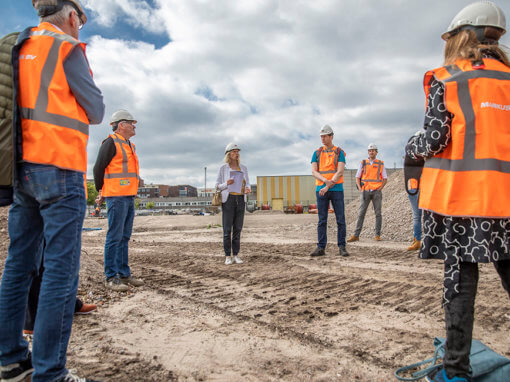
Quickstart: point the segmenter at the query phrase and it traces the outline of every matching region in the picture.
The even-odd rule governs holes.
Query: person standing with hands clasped
[[[340,256],[350,256],[346,249],[346,229],[344,205],[343,180],[343,175],[345,167],[345,152],[338,147],[334,146],[333,139],[334,134],[332,129],[329,125],[325,125],[320,132],[322,146],[314,152],[311,163],[312,173],[316,180],[316,195],[319,221],[318,222],[318,241],[317,248],[309,255],[314,256],[324,256],[327,242],[327,225],[329,205],[332,204],[335,213],[337,224],[337,240]]]
[[[448,381],[463,382],[471,381],[470,355],[474,317],[474,307],[479,275],[478,263],[493,263],[505,289],[510,294],[510,152],[509,148],[510,124],[510,61],[497,42],[505,32],[506,22],[502,10],[490,1],[469,4],[457,14],[442,37],[445,41],[444,66],[425,73],[424,85],[427,101],[424,129],[411,137],[406,146],[406,155],[412,159],[425,158],[420,184],[419,207],[423,209],[423,239],[419,257],[426,259],[440,259],[444,261],[443,304],[445,312],[446,344],[442,368],[427,375],[427,381],[440,382]]]
[[[235,143],[230,143],[226,146],[224,160],[225,164],[220,167],[216,182],[216,187],[221,191],[222,201],[223,244],[224,248],[226,265],[243,263],[243,260],[239,257],[240,245],[240,237],[244,219],[245,207],[247,196],[251,191],[247,167],[240,163],[240,148]],[[230,255],[233,254],[233,259]]]
[[[96,202],[98,206],[106,199],[108,226],[105,243],[104,256],[104,271],[106,279],[106,287],[116,291],[128,291],[128,285],[136,287],[143,285],[143,281],[132,276],[128,261],[128,245],[132,231],[135,205],[134,200],[137,194],[139,182],[139,164],[135,146],[129,139],[134,136],[137,122],[128,111],[122,109],[113,113],[110,122],[113,132],[101,145],[93,171],[96,188],[99,192]]]

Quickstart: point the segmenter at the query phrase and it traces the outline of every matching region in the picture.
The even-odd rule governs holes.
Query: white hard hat
[[[446,32],[441,35],[442,39],[446,40],[456,33],[460,28],[465,26],[478,27],[482,27],[489,26],[498,28],[502,31],[501,36],[506,32],[506,20],[503,11],[494,3],[490,1],[478,1],[480,2],[473,3],[463,8],[452,20]]]
[[[110,125],[114,125],[113,124],[124,120],[127,121],[132,121],[135,123],[137,123],[136,119],[127,110],[121,109],[112,114],[110,121]]]
[[[320,133],[320,135],[328,135],[333,134],[333,130],[329,125],[325,125],[321,128]]]
[[[81,4],[79,0],[32,0],[33,7],[37,10],[39,17],[43,17],[51,15],[60,11],[63,7],[65,3],[72,5],[75,9],[83,26],[87,21],[87,17]]]
[[[236,150],[241,150],[238,146],[237,144],[233,143],[228,143],[225,149],[225,154],[226,154],[231,151]]]
[[[367,149],[370,150],[378,150],[377,146],[373,143],[371,143],[369,144]]]

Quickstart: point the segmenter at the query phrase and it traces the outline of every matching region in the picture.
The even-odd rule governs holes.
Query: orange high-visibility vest
[[[425,92],[428,96],[430,82],[433,76],[445,86],[444,100],[446,108],[453,116],[451,123],[451,139],[444,151],[425,161],[421,182],[419,207],[445,216],[510,218],[510,152],[509,148],[510,130],[510,68],[495,59],[484,59],[482,64],[475,66],[468,60],[458,60],[455,65],[443,67],[427,72],[424,79]]]
[[[408,189],[411,190],[418,189],[418,180],[414,178],[410,178],[408,181]]]
[[[344,151],[338,147],[334,146],[330,149],[328,149],[324,146],[317,150],[317,160],[318,172],[326,178],[326,179],[331,180],[336,172],[337,172],[340,153]],[[321,186],[325,183],[317,179],[316,180],[316,185]],[[338,181],[334,184],[339,184],[343,183],[343,174]],[[345,157],[345,151],[344,154]]]
[[[139,163],[134,144],[128,141],[119,134],[114,133],[109,136],[113,139],[116,149],[116,153],[109,164],[105,169],[104,182],[101,195],[105,197],[120,196],[132,196],[137,195],[139,180]]]
[[[85,111],[77,101],[68,85],[63,66],[65,60],[73,48],[82,49],[85,55],[85,44],[59,30],[49,23],[44,22],[32,29],[28,40],[24,42],[21,48],[19,58],[19,93],[17,101],[20,109],[22,134],[22,159],[28,162],[53,165],[60,168],[78,171],[86,173],[87,163],[87,155],[86,148],[88,140],[89,122]]]
[[[384,166],[384,162],[378,159],[374,159],[373,163],[371,165],[369,159],[364,159],[366,160],[362,160],[362,170],[361,174],[362,190],[377,190],[382,187],[383,179],[382,175]]]

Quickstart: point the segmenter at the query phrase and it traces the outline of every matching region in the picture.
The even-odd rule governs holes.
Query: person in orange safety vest
[[[12,69],[13,97],[13,114],[14,154],[3,158],[14,162],[13,202],[9,211],[9,246],[0,288],[0,380],[5,381],[93,381],[75,375],[66,369],[66,353],[70,337],[79,279],[82,228],[86,210],[86,193],[84,182],[87,166],[87,146],[90,125],[101,123],[104,115],[103,97],[99,88],[95,85],[85,51],[85,44],[79,40],[80,30],[88,20],[79,0],[31,0],[39,18],[39,26],[27,28],[20,33],[9,58]],[[31,353],[27,342],[21,339],[31,281],[42,266],[44,270],[40,286]],[[41,248],[44,239],[46,244],[43,259]]]
[[[387,181],[387,176],[383,161],[376,158],[378,151],[376,144],[370,143],[368,146],[368,159],[361,160],[356,177],[356,184],[361,194],[356,227],[354,234],[346,242],[353,242],[358,241],[362,229],[365,216],[368,206],[372,202],[376,218],[375,233],[375,240],[381,240],[382,216],[382,191]]]
[[[116,291],[128,291],[129,285],[137,287],[143,285],[143,281],[132,276],[128,261],[128,245],[131,235],[133,225],[135,204],[134,200],[137,194],[139,182],[139,164],[135,146],[129,139],[134,136],[137,122],[130,112],[121,109],[113,113],[110,123],[114,132],[101,145],[94,168],[94,179],[96,188],[99,192],[96,202],[99,206],[106,199],[108,223],[108,231],[106,237],[104,255],[104,269],[107,287]]]
[[[425,159],[419,185],[420,191],[419,206],[423,211],[423,235],[419,258],[443,260],[443,305],[445,313],[446,343],[442,366],[428,375],[427,382],[450,381],[467,382],[475,379],[470,363],[470,355],[474,322],[475,298],[482,307],[484,296],[477,296],[480,263],[493,263],[503,287],[510,297],[510,152],[509,148],[510,124],[510,61],[505,50],[499,45],[499,39],[507,31],[504,12],[493,2],[486,1],[469,4],[457,14],[441,37],[445,40],[444,66],[428,71],[424,77],[426,104],[424,128],[411,137],[406,146],[406,156],[413,160]]]
[[[322,146],[314,152],[311,163],[312,165],[312,174],[316,180],[316,191],[318,214],[319,219],[318,224],[318,241],[316,249],[309,255],[314,256],[324,256],[327,242],[327,225],[328,213],[330,202],[333,207],[337,223],[337,242],[340,256],[350,256],[346,249],[346,230],[343,187],[343,175],[345,167],[345,154],[343,150],[333,144],[333,130],[329,125],[325,125],[320,132]]]

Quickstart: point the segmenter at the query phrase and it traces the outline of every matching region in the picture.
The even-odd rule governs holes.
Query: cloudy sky
[[[443,44],[440,36],[457,12],[472,1],[460,0],[122,0],[82,0],[89,18],[79,37],[88,44],[87,53],[96,83],[103,93],[106,106],[106,117],[102,124],[91,127],[88,149],[90,177],[100,143],[109,133],[108,117],[118,108],[127,108],[138,119],[137,134],[134,138],[141,164],[141,175],[146,182],[203,186],[206,166],[208,187],[213,185],[227,142],[235,142],[241,147],[242,161],[249,168],[251,181],[255,184],[257,175],[284,175],[309,174],[311,154],[320,144],[319,129],[325,124],[331,125],[335,132],[334,142],[346,151],[348,168],[356,168],[365,155],[368,143],[373,142],[379,146],[379,156],[389,167],[402,166],[403,147],[408,137],[421,128],[425,101],[421,82],[425,71],[441,65]],[[29,0],[1,0],[2,21],[0,35],[39,23]],[[495,0],[510,19],[510,1]],[[505,35],[501,43],[509,45],[509,37]]]

